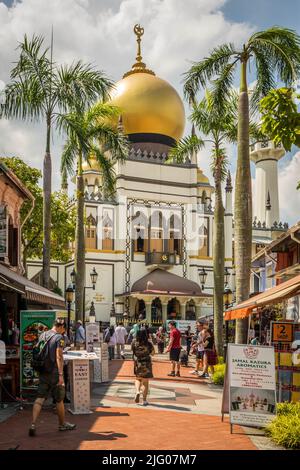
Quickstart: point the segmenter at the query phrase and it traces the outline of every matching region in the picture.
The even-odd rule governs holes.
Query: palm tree
[[[215,195],[214,221],[213,232],[213,260],[214,282],[214,327],[216,348],[219,356],[223,354],[223,310],[224,276],[225,242],[224,225],[224,208],[222,194],[222,185],[227,173],[228,160],[226,155],[225,144],[237,142],[237,97],[235,93],[232,93],[221,109],[217,109],[214,104],[211,93],[207,92],[205,98],[198,104],[194,104],[193,111],[191,118],[193,125],[192,137],[181,140],[178,144],[170,153],[169,158],[174,159],[181,164],[187,157],[207,143],[211,146],[211,169],[214,177]],[[256,139],[259,134],[258,126],[254,122],[250,124],[251,136]],[[205,140],[200,139],[195,136],[194,129],[194,124],[206,138]]]
[[[52,129],[56,124],[57,112],[65,112],[72,108],[75,102],[80,102],[89,105],[99,98],[103,99],[108,97],[108,92],[112,86],[112,82],[105,77],[102,72],[96,71],[89,65],[84,65],[79,61],[69,66],[58,67],[53,61],[52,54],[53,48],[43,48],[44,38],[40,36],[33,36],[30,41],[25,34],[23,42],[19,43],[20,55],[19,59],[11,72],[11,83],[5,88],[5,101],[1,109],[2,117],[37,121],[44,120],[46,124],[46,145],[43,166],[43,285],[49,288],[50,274],[50,261],[51,257],[50,248],[51,224],[51,183],[52,177],[51,144]]]
[[[102,174],[104,195],[108,198],[112,196],[115,187],[114,174],[114,162],[119,161],[124,161],[128,153],[128,140],[119,128],[115,129],[113,122],[120,112],[118,108],[108,104],[99,103],[84,111],[81,107],[68,114],[61,114],[58,119],[59,127],[67,133],[67,138],[62,155],[61,170],[73,175],[75,163],[77,168],[76,173],[77,205],[75,249],[75,265],[76,279],[75,302],[76,320],[83,320],[84,305],[83,304],[85,277],[85,254],[84,211],[84,184],[82,164],[86,161],[89,165],[92,157],[97,159]]]
[[[239,65],[240,75],[239,102],[238,107],[238,151],[237,168],[235,184],[235,200],[234,207],[235,227],[234,231],[235,249],[236,283],[236,298],[238,303],[249,297],[250,283],[252,224],[252,206],[250,160],[249,155],[249,108],[247,70],[249,65],[254,63],[253,71],[256,75],[256,84],[250,103],[255,107],[260,99],[275,87],[275,82],[277,78],[289,86],[299,75],[300,69],[300,37],[295,31],[275,26],[264,31],[255,33],[238,49],[232,44],[224,44],[213,49],[209,57],[193,64],[185,76],[184,92],[190,102],[194,102],[196,95],[201,88],[207,87],[208,82],[212,82],[215,105],[220,109],[228,96],[234,81],[236,69]],[[242,343],[247,341],[247,320],[237,320],[236,331],[236,343]]]

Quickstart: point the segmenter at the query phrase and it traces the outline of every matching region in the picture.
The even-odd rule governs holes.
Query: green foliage
[[[222,385],[224,384],[225,374],[226,364],[222,363],[217,364],[219,365],[214,366],[214,373],[212,377],[212,382],[216,385]]]
[[[271,423],[267,426],[266,430],[266,434],[269,435],[274,442],[279,445],[289,449],[300,449],[300,402],[295,403],[291,403],[285,402],[277,405],[277,415]]]
[[[286,28],[274,26],[266,30],[254,33],[241,48],[237,48],[232,44],[224,44],[213,49],[209,56],[199,62],[195,62],[185,75],[184,94],[190,103],[195,103],[197,93],[202,88],[206,88],[210,82],[213,86],[213,94],[216,106],[219,110],[229,97],[231,88],[232,88],[237,67],[246,62],[250,64],[255,69],[257,82],[251,100],[254,105],[274,87],[277,78],[288,86],[300,75],[300,38],[296,31]]]
[[[38,183],[41,176],[40,170],[31,167],[24,162],[19,158],[13,157],[11,158],[1,158],[2,162],[15,173],[15,174],[30,191],[35,198],[35,203],[34,208],[30,216],[23,226],[22,233],[22,240],[24,259],[24,263],[28,259],[42,257],[43,243],[43,203],[42,190]],[[68,245],[75,239],[75,209],[70,207],[68,197],[60,192],[52,193],[51,202],[52,223],[51,240],[51,258],[56,261],[67,262],[70,258],[71,253]],[[23,221],[31,208],[31,202],[25,202],[21,210],[21,221]]]
[[[294,99],[300,96],[295,94],[292,88],[281,88],[279,89],[271,90],[267,96],[260,101],[260,110],[262,117],[262,131],[273,140],[275,144],[282,143],[286,151],[290,151],[293,144],[300,146],[300,114],[297,110],[297,106]]]
[[[128,154],[128,150],[129,146],[127,138],[121,131],[113,126],[112,121],[120,115],[120,111],[117,107],[103,103],[98,103],[90,108],[85,112],[79,110],[66,114],[62,114],[58,116],[58,124],[60,129],[66,132],[67,138],[62,155],[61,170],[72,175],[79,155],[82,155],[83,161],[90,162],[91,156],[95,156],[103,176],[103,183],[104,191],[108,194],[112,194],[114,190],[114,171],[113,166],[116,160],[124,161]],[[105,153],[109,151],[109,156]]]

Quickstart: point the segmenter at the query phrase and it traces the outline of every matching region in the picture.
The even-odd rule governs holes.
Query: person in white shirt
[[[122,322],[120,323],[119,323],[115,330],[116,339],[117,351],[117,358],[123,357],[121,358],[125,360],[125,346],[127,335],[127,331]]]
[[[76,324],[76,328],[75,339],[76,347],[79,349],[83,347],[84,350],[85,344],[85,330],[82,324],[82,320],[78,320]]]
[[[203,360],[205,348],[204,347],[204,342],[205,334],[207,329],[207,325],[200,321],[197,321],[196,325],[197,331],[197,339],[194,343],[193,346],[196,350],[196,366],[194,370],[189,373],[199,376],[200,372],[200,368],[204,367],[203,366]]]

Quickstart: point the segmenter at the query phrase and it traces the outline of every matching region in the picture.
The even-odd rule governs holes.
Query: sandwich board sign
[[[276,413],[276,391],[275,368],[275,356],[274,347],[231,344],[230,342],[228,349],[226,373],[226,377],[224,385],[222,408],[222,414],[229,411],[231,428],[233,424],[242,425],[252,427],[265,427],[274,417]]]

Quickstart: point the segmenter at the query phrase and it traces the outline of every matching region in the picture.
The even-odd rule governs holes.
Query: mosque
[[[116,191],[113,199],[105,199],[102,189],[102,176],[96,161],[84,164],[86,225],[85,229],[86,263],[85,316],[89,316],[91,309],[97,321],[108,322],[113,315],[128,318],[131,323],[142,314],[151,325],[158,325],[169,319],[193,320],[199,317],[213,315],[213,261],[212,257],[213,203],[213,187],[201,168],[201,155],[192,154],[183,164],[166,163],[168,152],[183,135],[185,126],[185,115],[183,103],[176,90],[167,82],[159,77],[142,62],[141,40],[144,30],[137,24],[134,29],[137,39],[137,51],[136,62],[117,84],[111,101],[123,111],[118,123],[130,140],[129,156],[125,163],[115,163]],[[285,154],[282,148],[275,148],[272,142],[259,142],[252,147],[251,156],[256,165],[256,200],[253,227],[253,255],[287,228],[279,220],[277,161]],[[230,285],[234,291],[232,183],[229,173],[225,189],[225,266],[230,274]],[[71,274],[74,268],[74,259],[65,264],[57,262],[51,264],[51,287],[57,286],[64,292],[71,281]],[[41,261],[33,260],[28,262],[28,277],[39,284],[41,277]],[[92,287],[90,274],[94,267],[98,275],[94,290]],[[252,291],[260,290],[255,273],[252,280]]]

